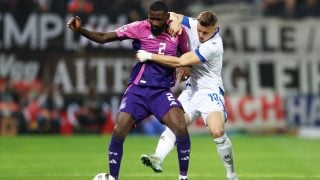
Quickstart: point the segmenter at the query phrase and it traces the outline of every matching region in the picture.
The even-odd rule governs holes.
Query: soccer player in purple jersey
[[[144,63],[138,62],[133,67],[127,88],[123,95],[109,147],[109,166],[110,174],[102,174],[102,179],[118,179],[123,150],[123,144],[126,136],[134,125],[152,114],[163,123],[167,125],[174,133],[176,137],[176,143],[180,170],[179,179],[186,180],[188,171],[190,150],[190,140],[186,124],[182,107],[179,101],[175,98],[170,89],[175,83],[175,68],[161,65],[150,61]],[[178,50],[182,53],[189,52],[188,41],[188,37],[184,31],[180,36],[174,37],[170,36],[168,29],[168,25],[169,15],[167,5],[162,1],[155,1],[150,4],[148,11],[148,20],[138,21],[123,26],[111,32],[98,32],[87,30],[81,26],[81,21],[79,17],[73,17],[68,21],[67,25],[72,31],[77,32],[91,40],[100,43],[105,43],[119,40],[132,39],[134,51],[140,49],[157,54],[171,55],[176,56]]]
[[[200,116],[211,134],[216,145],[217,151],[226,169],[227,180],[239,180],[234,168],[233,147],[231,141],[225,132],[225,123],[227,119],[227,113],[225,109],[224,90],[223,80],[221,74],[223,63],[223,47],[222,38],[219,33],[220,29],[217,25],[218,17],[214,12],[208,11],[202,11],[196,19],[172,12],[170,17],[172,20],[170,26],[174,34],[180,30],[183,24],[190,39],[192,51],[182,55],[180,58],[172,56],[167,56],[146,52],[143,50],[139,50],[136,57],[142,62],[147,61],[151,61],[174,67],[192,66],[192,72],[186,84],[187,85],[183,90],[178,99],[182,104],[184,108],[186,121],[190,124]],[[159,169],[156,172],[162,171],[162,162],[174,146],[175,140],[174,134],[167,127],[162,134],[154,154],[143,154],[141,157],[142,163],[153,169]]]

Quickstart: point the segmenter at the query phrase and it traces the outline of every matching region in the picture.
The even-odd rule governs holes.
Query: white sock
[[[227,175],[230,175],[236,172],[234,170],[233,155],[232,144],[230,140],[225,133],[222,137],[216,138],[215,137],[214,141],[216,144],[217,150],[219,155],[222,160],[227,172]]]
[[[165,158],[174,147],[175,146],[176,138],[175,134],[171,131],[171,129],[166,126],[165,130],[162,133],[158,142],[155,153],[154,155],[158,156],[160,159],[162,163]]]
[[[179,180],[182,179],[188,179],[188,176],[180,175],[179,176]]]

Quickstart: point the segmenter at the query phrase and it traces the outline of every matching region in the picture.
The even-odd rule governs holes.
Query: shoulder
[[[127,24],[124,25],[118,28],[117,31],[122,32],[129,30],[135,30],[133,29],[141,30],[141,28],[146,27],[148,27],[149,23],[145,20],[141,20],[143,21],[137,21]]]
[[[145,27],[150,27],[150,24],[148,20],[143,20],[139,21],[136,21],[129,24],[130,26]]]
[[[223,44],[221,36],[218,34],[217,33],[216,37],[214,37],[208,41],[210,42],[215,46],[221,46],[222,49]]]
[[[196,25],[197,21],[195,18],[189,17],[187,16],[183,16],[183,18],[181,24],[185,26],[185,27],[190,29],[195,28],[192,26]]]
[[[209,40],[205,42],[200,45],[200,48],[205,49],[208,53],[221,54],[223,53],[223,45],[221,37],[219,35],[215,37],[210,39]]]
[[[150,32],[150,28],[148,27],[149,23],[146,21],[136,21],[122,26],[115,30],[116,33],[118,37],[124,37],[128,39],[133,38],[138,38],[143,35],[148,29]]]

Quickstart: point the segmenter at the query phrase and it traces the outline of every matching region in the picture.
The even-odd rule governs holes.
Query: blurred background
[[[130,40],[122,41],[100,45],[92,42],[74,33],[66,27],[66,21],[75,14],[81,17],[84,26],[95,31],[111,31],[127,23],[146,18],[146,11],[150,0],[0,0],[0,135],[51,134],[71,135],[76,134],[111,134],[122,93],[124,91],[132,66],[135,62]],[[224,43],[224,67],[222,71],[226,90],[226,107],[229,114],[227,129],[230,133],[277,134],[291,134],[307,137],[320,137],[320,18],[320,2],[315,0],[166,0],[171,11],[195,17],[203,10],[211,10],[217,13]],[[132,133],[151,135],[159,134],[164,127],[152,116],[133,129]],[[207,133],[200,118],[190,128],[191,133]]]

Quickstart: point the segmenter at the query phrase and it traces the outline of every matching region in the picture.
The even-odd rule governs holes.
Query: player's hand
[[[168,30],[170,35],[173,37],[177,37],[175,36],[180,35],[182,34],[182,29],[181,24],[177,21],[171,21],[169,25],[169,30]]]
[[[77,16],[71,18],[70,19],[67,23],[67,27],[69,28],[74,32],[76,32],[80,29],[81,25],[81,19]]]
[[[171,36],[176,37],[177,35],[181,35],[182,33],[182,28],[178,17],[176,13],[172,12],[169,12],[169,19],[170,21],[168,31]]]
[[[190,66],[186,66],[188,67],[182,67],[180,68],[178,73],[177,78],[179,82],[182,82],[188,79],[192,71],[192,67]]]
[[[136,53],[136,57],[140,62],[144,62],[151,59],[151,57],[152,53],[150,53],[144,50],[138,50],[137,55]]]

